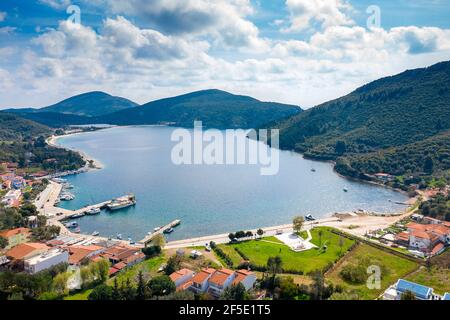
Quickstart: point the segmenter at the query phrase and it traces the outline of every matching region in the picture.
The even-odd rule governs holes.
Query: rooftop
[[[27,256],[32,253],[36,251],[48,250],[50,248],[46,245],[41,243],[23,243],[14,247],[8,251],[7,250],[6,256],[10,257],[17,260],[25,258]]]
[[[423,299],[428,299],[429,295],[432,293],[433,289],[430,288],[419,284],[415,283],[402,279],[401,279],[397,281],[396,289],[399,291],[403,293],[407,291],[411,291],[415,296],[420,298]]]

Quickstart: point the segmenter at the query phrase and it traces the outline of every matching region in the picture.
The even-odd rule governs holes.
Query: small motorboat
[[[75,214],[69,217],[72,219],[75,219],[83,217],[85,214],[83,213],[78,213],[76,214]]]
[[[116,237],[117,239],[122,240],[122,234],[117,234]]]
[[[316,169],[312,168],[311,170],[312,172],[316,172]]]
[[[155,232],[156,232],[160,230],[161,230],[162,227],[157,227],[152,230]]]
[[[92,236],[98,236],[99,234],[99,232],[98,231],[94,231],[92,234]]]
[[[76,228],[78,227],[78,224],[75,220],[74,222],[70,222],[65,224],[65,226],[68,228],[73,228],[71,229]]]
[[[175,230],[173,228],[169,228],[165,230],[164,231],[165,234],[169,234],[173,232]]]
[[[101,210],[98,208],[92,208],[88,210],[84,213],[87,215],[96,215],[101,213]]]
[[[343,189],[344,192],[348,192],[349,190],[346,188]]]
[[[308,221],[312,221],[316,220],[311,214],[307,214],[305,217],[306,220]]]

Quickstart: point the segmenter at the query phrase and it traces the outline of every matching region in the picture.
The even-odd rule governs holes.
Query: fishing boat
[[[117,198],[111,201],[111,203],[107,204],[107,208],[112,211],[114,211],[133,206],[136,204],[136,199],[134,195],[131,194],[124,197],[118,198]]]
[[[101,210],[98,208],[92,208],[88,210],[84,213],[87,215],[96,215],[101,213]]]

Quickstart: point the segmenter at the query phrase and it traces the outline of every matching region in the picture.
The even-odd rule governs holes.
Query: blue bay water
[[[261,176],[259,165],[218,165],[212,166],[174,165],[171,160],[171,150],[176,143],[169,139],[174,128],[164,127],[138,126],[134,127],[118,127],[61,138],[58,143],[66,147],[80,150],[104,164],[104,169],[67,177],[68,181],[76,187],[72,191],[76,196],[75,200],[60,205],[67,209],[78,209],[90,204],[99,203],[132,192],[138,197],[136,206],[111,213],[104,211],[99,215],[84,217],[78,220],[83,233],[99,232],[104,236],[114,236],[119,233],[138,241],[155,227],[163,225],[180,218],[183,222],[169,238],[173,240],[283,224],[291,222],[295,215],[311,213],[317,218],[329,216],[333,213],[361,209],[385,212],[403,210],[404,206],[394,204],[407,200],[406,195],[388,189],[345,179],[334,173],[331,163],[317,162],[303,159],[301,155],[286,151],[280,152],[279,174],[272,176]],[[347,193],[342,190],[348,188]]]

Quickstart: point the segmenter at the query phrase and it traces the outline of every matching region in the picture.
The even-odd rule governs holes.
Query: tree
[[[26,202],[20,207],[19,212],[22,216],[22,217],[26,217],[33,216],[37,215],[37,209],[35,205],[30,202]]]
[[[62,273],[60,273],[56,275],[53,279],[53,287],[57,294],[61,295],[67,295],[68,293],[67,283],[70,275],[66,272]]]
[[[190,301],[195,300],[195,296],[193,292],[186,290],[182,290],[184,291],[177,291],[170,294],[166,296],[163,296],[158,299],[162,300],[179,301],[183,300],[186,301]]]
[[[322,245],[322,242],[323,230],[321,229],[320,228],[318,232],[319,240],[319,247],[323,246]]]
[[[130,278],[127,278],[127,279],[124,284],[122,281],[121,291],[121,295],[124,300],[132,301],[136,299],[136,289],[132,286]]]
[[[121,300],[121,298],[122,298],[120,289],[118,285],[118,283],[117,276],[114,280],[112,291],[112,300]]]
[[[402,292],[401,299],[402,300],[416,300],[416,298],[413,292],[408,290],[403,293]]]
[[[253,232],[251,231],[247,231],[246,233],[246,237],[249,238],[253,237]]]
[[[347,151],[347,147],[345,142],[343,141],[337,141],[335,145],[335,150],[336,154],[341,155],[342,155]]]
[[[257,231],[257,235],[260,237],[262,237],[264,235],[264,231],[262,229],[258,229]]]
[[[105,284],[101,284],[93,289],[91,293],[89,294],[88,299],[89,300],[112,300],[112,288],[109,286]]]
[[[292,277],[285,277],[280,280],[279,288],[278,297],[281,300],[291,300],[295,299],[298,295],[298,288],[294,281]]]
[[[0,236],[0,249],[3,249],[7,247],[8,245],[8,240],[5,238]]]
[[[161,247],[159,246],[153,245],[155,246],[149,246],[142,249],[142,252],[147,256],[145,257],[150,258],[159,255],[161,252]]]
[[[234,233],[229,233],[228,237],[231,241],[232,240],[237,237],[235,235]]]
[[[164,270],[166,275],[169,275],[179,270],[181,265],[182,259],[182,257],[178,255],[173,255],[168,259],[167,264]]]
[[[161,234],[157,234],[152,240],[152,244],[155,246],[164,247],[165,243],[165,239],[163,235]]]
[[[424,167],[424,171],[427,173],[431,174],[433,172],[434,166],[434,162],[432,157],[428,156],[425,158]]]
[[[161,276],[158,276],[151,279],[148,284],[148,287],[150,291],[152,296],[162,296],[170,294],[174,292],[175,292],[176,288],[175,283],[171,280],[169,276],[165,275]]]
[[[298,216],[293,219],[293,226],[294,232],[299,233],[300,233],[303,227],[305,220],[303,216]]]
[[[313,282],[311,285],[311,297],[316,300],[322,300],[324,294],[325,288],[325,281],[323,273],[319,271],[317,271],[312,274]]]
[[[139,271],[138,276],[138,281],[136,295],[136,300],[145,300],[147,297],[147,288],[145,283],[144,278],[142,271]]]
[[[109,276],[109,272],[110,264],[108,260],[104,259],[100,259],[99,261],[95,262],[96,267],[97,271],[98,280],[102,283],[106,282]]]
[[[249,296],[243,284],[241,283],[236,284],[238,285],[233,285],[225,289],[221,297],[219,298],[222,300],[240,300],[240,301],[249,299]]]
[[[276,275],[277,274],[282,272],[282,261],[281,257],[277,256],[275,257],[269,257],[267,263],[267,268],[268,272],[272,275],[273,279]]]

